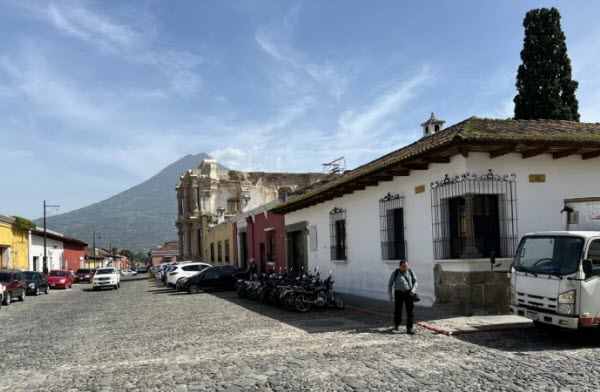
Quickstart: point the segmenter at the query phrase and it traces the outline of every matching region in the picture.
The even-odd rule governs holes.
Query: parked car
[[[149,268],[146,266],[141,267],[137,268],[137,272],[140,273],[147,273],[149,272]]]
[[[78,283],[84,283],[82,282],[92,283],[92,278],[94,277],[94,273],[92,269],[88,268],[79,268],[75,274],[75,280],[73,280],[73,282]]]
[[[137,272],[133,270],[127,269],[123,269],[120,271],[121,275],[126,276],[132,276],[137,275]]]
[[[51,288],[62,288],[66,289],[72,287],[73,279],[71,275],[68,270],[60,269],[56,269],[50,271],[48,275],[47,280]]]
[[[104,287],[110,287],[117,290],[120,286],[120,276],[116,269],[111,267],[97,269],[92,281],[92,286],[94,291],[100,290]]]
[[[41,272],[31,271],[25,271],[24,273],[27,285],[27,293],[32,294],[36,296],[41,292],[48,294],[49,292],[49,284],[47,278],[45,274]]]
[[[193,263],[188,263],[176,265],[167,273],[166,282],[168,287],[176,288],[176,285],[179,280],[185,278],[190,277],[207,268],[212,266],[210,264],[199,262],[191,262]]]
[[[235,290],[235,286],[239,278],[247,277],[247,272],[239,268],[231,266],[217,266],[207,268],[195,275],[185,279],[181,280],[177,287],[178,291],[186,291],[192,294],[202,291],[217,290]]]
[[[17,298],[21,301],[25,301],[27,284],[24,274],[19,270],[0,270],[0,283],[4,286],[4,290],[3,305],[9,305],[12,301],[13,298]]]

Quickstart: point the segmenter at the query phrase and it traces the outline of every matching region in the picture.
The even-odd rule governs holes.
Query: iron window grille
[[[380,220],[381,250],[382,260],[400,260],[406,258],[406,245],[404,229],[404,198],[396,194],[389,193],[384,197],[379,200]]]
[[[331,260],[347,260],[346,243],[346,211],[336,207],[330,213],[330,223],[331,255]]]
[[[469,259],[489,257],[493,251],[497,257],[511,257],[515,255],[517,245],[517,199],[515,174],[501,176],[494,174],[491,169],[487,173],[481,176],[471,173],[451,177],[447,174],[442,181],[431,182],[432,224],[434,253],[435,259]]]
[[[219,263],[222,262],[222,242],[218,242],[218,247],[217,254],[218,258],[217,260]]]
[[[210,254],[211,262],[215,263],[215,254],[214,243],[211,243],[210,246]]]

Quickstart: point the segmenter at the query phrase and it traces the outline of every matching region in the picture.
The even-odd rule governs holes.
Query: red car
[[[51,270],[48,275],[47,278],[50,288],[57,288],[61,287],[66,289],[72,287],[73,279],[71,275],[68,270],[61,270],[55,269],[57,270]]]

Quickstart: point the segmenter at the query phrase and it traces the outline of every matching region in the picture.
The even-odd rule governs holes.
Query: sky
[[[433,112],[449,126],[472,116],[509,119],[513,114],[514,85],[523,41],[523,18],[528,9],[554,5],[560,10],[575,81],[579,81],[578,97],[582,122],[600,122],[600,83],[600,2],[580,1],[379,1],[336,0],[322,1],[175,1],[96,1],[74,0],[46,1],[0,0],[0,184],[0,214],[40,218],[43,200],[60,205],[60,214],[97,202],[136,185],[187,154],[208,153],[229,168],[248,171],[321,172],[321,164],[343,156],[349,170],[421,138],[421,125]]]

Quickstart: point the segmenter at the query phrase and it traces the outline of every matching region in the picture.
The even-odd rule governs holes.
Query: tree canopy
[[[571,64],[568,56],[564,33],[561,28],[559,11],[555,8],[541,8],[528,11],[523,22],[525,30],[524,44],[521,53],[522,64],[519,66],[516,85],[518,92],[514,99],[516,119],[549,119],[579,121],[578,104],[575,92],[579,84],[571,78]]]

